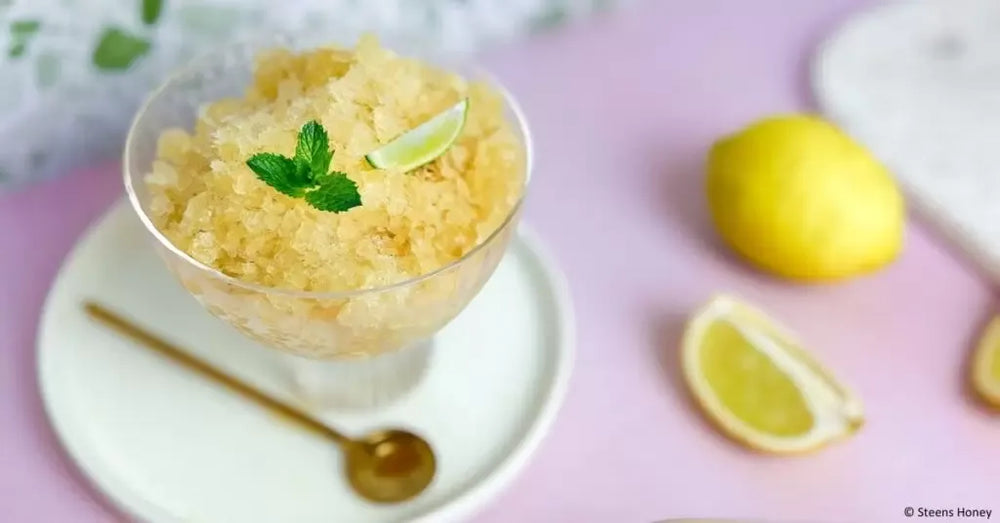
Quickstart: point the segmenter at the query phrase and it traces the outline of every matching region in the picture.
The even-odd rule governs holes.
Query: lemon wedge
[[[1000,317],[996,317],[988,324],[981,337],[974,355],[972,369],[972,384],[977,393],[985,400],[995,406],[1000,407]]]
[[[416,127],[397,137],[390,142],[365,156],[368,163],[375,168],[396,168],[406,172],[434,160],[446,151],[451,146],[461,133],[467,120],[469,102],[467,98],[457,103]]]
[[[800,453],[816,449],[853,433],[863,425],[863,409],[861,403],[812,358],[790,334],[759,311],[733,297],[719,295],[700,309],[688,324],[683,338],[682,355],[683,373],[688,386],[703,411],[728,436],[756,450],[781,454]]]

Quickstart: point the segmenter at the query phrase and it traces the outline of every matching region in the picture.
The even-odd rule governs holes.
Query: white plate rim
[[[515,241],[522,241],[550,287],[560,340],[555,349],[553,372],[548,377],[544,393],[539,396],[541,404],[522,437],[491,472],[449,500],[410,520],[418,522],[460,521],[473,515],[509,486],[532,457],[553,424],[567,393],[575,361],[576,334],[575,311],[568,281],[539,235],[522,220],[518,225]],[[121,197],[86,228],[62,262],[56,276],[52,281],[43,304],[36,333],[36,360],[38,389],[44,412],[65,454],[83,475],[91,488],[122,515],[142,521],[171,521],[174,517],[148,501],[113,474],[96,465],[103,460],[93,448],[83,443],[84,438],[72,438],[68,418],[74,415],[69,407],[60,408],[54,392],[57,383],[50,350],[46,350],[50,319],[57,289],[63,285],[69,267],[80,254],[84,244],[100,229],[120,214],[127,201]]]

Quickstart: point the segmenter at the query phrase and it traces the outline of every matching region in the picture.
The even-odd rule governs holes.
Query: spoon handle
[[[99,304],[89,301],[84,304],[84,309],[89,316],[125,336],[156,351],[193,371],[222,385],[234,392],[294,422],[305,429],[332,440],[342,446],[352,443],[350,439],[331,428],[299,409],[266,395],[245,383],[225,373],[208,363],[194,356],[189,351],[182,349],[143,329]]]

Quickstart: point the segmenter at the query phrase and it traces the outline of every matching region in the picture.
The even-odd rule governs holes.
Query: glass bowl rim
[[[242,280],[227,274],[194,258],[171,242],[154,224],[143,208],[133,185],[130,166],[132,144],[135,137],[135,130],[150,105],[175,82],[187,75],[197,72],[202,65],[232,50],[247,47],[265,50],[259,39],[234,42],[198,56],[170,72],[145,98],[130,123],[122,154],[122,173],[126,193],[132,207],[146,229],[162,246],[188,264],[218,280],[248,290],[267,294],[299,298],[328,300],[341,299],[396,290],[428,280],[462,265],[493,242],[510,226],[520,211],[527,195],[534,164],[533,141],[530,128],[520,105],[512,93],[487,70],[478,66],[465,67],[487,81],[498,92],[514,117],[514,123],[520,130],[524,144],[524,162],[525,174],[520,195],[499,226],[483,240],[459,258],[432,271],[387,285],[340,291],[312,291],[263,285]],[[267,40],[276,43],[281,40]],[[468,79],[468,74],[461,75]]]

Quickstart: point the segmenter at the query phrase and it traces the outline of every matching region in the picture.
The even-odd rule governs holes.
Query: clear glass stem
[[[313,359],[289,354],[283,355],[290,369],[290,387],[295,396],[309,408],[318,410],[335,409],[365,409],[384,406],[400,398],[419,384],[426,372],[433,346],[432,340],[426,340],[389,352],[369,357],[330,359]]]

